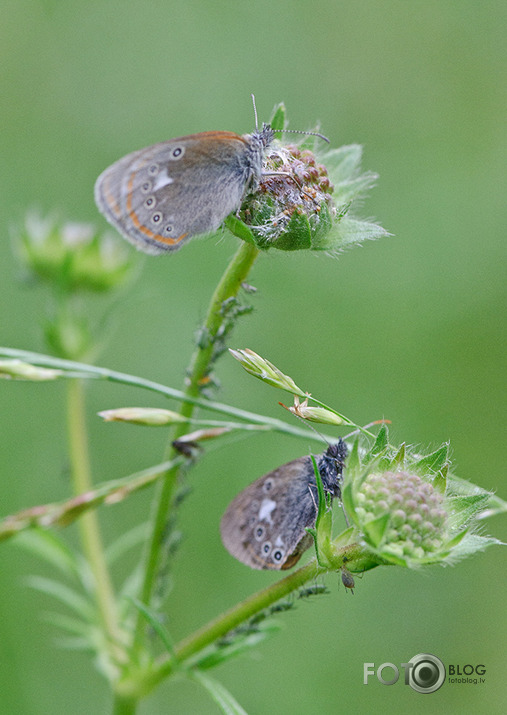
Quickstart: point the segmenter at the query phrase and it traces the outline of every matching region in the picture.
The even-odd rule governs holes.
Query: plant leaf
[[[80,568],[77,555],[62,539],[53,532],[47,531],[39,528],[35,528],[18,535],[14,543],[43,559],[61,572],[69,576],[80,578]]]
[[[133,604],[141,613],[145,619],[159,636],[166,649],[172,658],[174,658],[174,643],[170,634],[160,621],[158,614],[157,614],[136,598],[129,597],[129,599]]]
[[[437,473],[445,466],[449,458],[449,444],[445,443],[444,445],[432,453],[423,457],[413,465],[413,469],[418,473],[423,475],[429,473],[427,472]]]
[[[451,527],[456,530],[460,530],[469,524],[472,519],[476,518],[477,514],[484,509],[489,499],[489,494],[477,494],[479,495],[449,497],[449,503],[452,508],[450,523]]]
[[[445,560],[448,563],[454,563],[486,548],[491,545],[505,545],[504,543],[493,537],[483,536],[476,534],[467,533],[463,539],[458,544],[454,545],[449,555]]]
[[[368,540],[375,548],[379,547],[384,537],[385,532],[390,519],[390,514],[384,514],[363,524],[363,531]]]
[[[234,634],[231,642],[226,645],[220,646],[214,645],[208,651],[203,654],[199,654],[195,661],[191,664],[198,667],[201,670],[210,669],[239,655],[243,654],[280,630],[280,624],[272,620],[267,620],[257,624],[255,630],[242,634]]]
[[[384,423],[380,428],[374,443],[370,450],[364,458],[364,463],[368,463],[372,459],[379,456],[385,451],[388,446],[389,442],[388,435],[388,428]]]
[[[149,524],[145,522],[131,528],[121,535],[106,548],[106,557],[107,563],[111,565],[113,564],[131,549],[142,544],[145,540],[149,533]]]
[[[83,618],[87,622],[95,622],[96,618],[96,612],[92,604],[84,597],[73,589],[58,581],[40,576],[32,576],[27,579],[28,584],[34,589],[52,596],[67,606],[72,610]]]
[[[246,712],[227,689],[219,682],[206,673],[206,674],[199,670],[194,670],[189,676],[204,687],[219,707],[224,715],[248,715]]]

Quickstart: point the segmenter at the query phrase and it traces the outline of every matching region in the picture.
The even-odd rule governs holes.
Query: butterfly
[[[315,526],[318,498],[314,469],[311,457],[304,456],[281,466],[256,480],[237,495],[229,505],[222,518],[220,528],[222,541],[227,550],[238,560],[255,569],[287,569],[292,567],[314,540],[305,528]],[[340,439],[337,444],[330,445],[325,452],[315,459],[325,492],[333,497],[339,497],[342,474],[347,453],[346,443]]]
[[[259,130],[254,96],[252,95],[256,129],[252,133],[241,135],[227,131],[209,131],[171,139],[128,154],[104,170],[95,182],[95,200],[98,208],[108,221],[129,241],[145,253],[156,254],[176,251],[194,236],[215,231],[231,213],[239,208],[245,197],[256,190],[263,176],[284,175],[281,171],[263,173],[263,159],[274,138],[275,132],[284,131],[316,136],[329,143],[328,138],[318,132],[309,132],[290,129],[274,129],[266,122]],[[300,186],[294,176],[288,176]]]
[[[274,132],[269,124],[263,124],[262,129],[243,135],[225,131],[209,131],[168,140],[129,154],[108,167],[98,178],[95,185],[95,201],[102,214],[128,240],[145,253],[156,254],[177,250],[194,236],[215,231],[229,214],[238,209],[244,197],[255,190],[262,174],[262,162],[265,151],[273,141]]]

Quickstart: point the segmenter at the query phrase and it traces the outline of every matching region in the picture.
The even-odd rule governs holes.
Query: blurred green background
[[[0,222],[1,344],[44,351],[41,330],[47,308],[45,290],[24,284],[10,248],[9,232],[31,206],[106,227],[93,202],[94,179],[107,165],[129,151],[175,136],[211,129],[246,132],[254,128],[250,92],[255,92],[260,119],[268,119],[274,103],[285,101],[292,127],[306,129],[318,120],[334,146],[356,142],[364,144],[364,168],[379,172],[380,181],[363,206],[363,217],[373,217],[395,236],[333,258],[271,253],[259,259],[249,281],[258,288],[254,313],[240,322],[231,342],[266,356],[305,387],[360,423],[385,416],[393,421],[392,439],[429,447],[450,439],[457,472],[506,498],[505,322],[506,2],[431,0],[416,2],[191,1],[1,0],[0,51]],[[304,603],[282,617],[283,631],[252,654],[220,667],[215,674],[250,713],[422,712],[501,713],[507,699],[505,558],[499,546],[449,569],[434,568],[423,574],[379,568],[358,581],[355,596],[346,595],[337,578],[326,578],[332,594]],[[190,475],[193,492],[182,507],[180,525],[186,534],[175,568],[169,622],[176,640],[277,577],[237,564],[222,547],[218,531],[220,517],[231,498],[250,481],[283,462],[307,452],[311,442],[278,436],[256,436],[210,452]],[[98,364],[179,387],[210,295],[237,242],[227,234],[220,240],[195,240],[174,256],[144,259],[138,282],[122,298]],[[0,595],[0,711],[22,715],[108,713],[109,691],[86,655],[58,649],[56,630],[44,619],[55,604],[26,587],[26,574],[51,572],[10,542],[1,546]],[[62,384],[1,383],[1,514],[68,495]],[[89,424],[96,481],[115,478],[160,461],[167,432],[103,423],[94,415],[98,410],[130,404],[166,406],[159,398],[131,389],[94,383],[88,387]],[[446,663],[487,665],[485,685],[448,685],[427,698],[402,685],[362,684],[363,662],[403,662],[421,651],[436,654]],[[232,359],[225,358],[217,368],[222,385],[219,399],[250,410],[281,417],[277,393],[248,377]],[[180,682],[163,685],[140,709],[141,714],[219,712],[198,686]],[[151,491],[100,512],[107,541],[147,518]],[[487,521],[487,532],[506,539],[505,518]]]

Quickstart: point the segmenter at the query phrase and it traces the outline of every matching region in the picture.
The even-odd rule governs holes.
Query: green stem
[[[358,565],[364,556],[363,547],[355,543],[335,549],[334,563],[331,567],[319,566],[316,557],[303,566],[279,581],[254,594],[208,623],[197,631],[176,645],[170,658],[165,658],[158,668],[148,673],[141,686],[144,693],[148,692],[173,672],[178,663],[184,664],[190,658],[266,608],[267,608],[321,574],[337,571],[343,564],[345,557],[350,561],[357,561]]]
[[[184,393],[185,399],[180,408],[180,415],[188,419],[192,417],[196,401],[200,393],[200,381],[207,375],[213,355],[213,339],[217,334],[224,320],[222,309],[224,302],[231,297],[236,296],[247,276],[259,252],[255,247],[243,241],[223,275],[211,299],[204,325],[204,329],[209,339],[206,346],[197,348],[191,361],[187,386]],[[144,578],[140,599],[146,605],[150,605],[160,564],[163,546],[163,538],[181,467],[178,465],[168,470],[164,478],[160,483],[154,502],[153,528],[147,551]],[[143,616],[139,611],[137,619],[134,647],[138,652],[141,646],[146,624]],[[188,429],[188,421],[177,425],[172,436],[171,442],[184,434]],[[170,458],[174,452],[170,443],[166,452],[166,458]]]
[[[137,707],[138,699],[131,697],[125,697],[115,692],[112,711],[113,715],[134,715],[136,711]]]
[[[286,596],[307,582],[322,574],[332,571],[337,571],[342,565],[345,557],[352,563],[356,564],[364,555],[363,547],[356,543],[352,543],[342,547],[335,548],[333,556],[333,563],[328,566],[321,566],[315,558],[286,577],[249,597],[212,621],[174,647],[174,660],[183,662],[216,640],[277,601]],[[167,669],[170,664],[165,664],[162,669]]]
[[[201,381],[207,374],[214,349],[213,341],[224,321],[223,306],[226,300],[237,295],[251,268],[259,252],[253,245],[243,242],[240,246],[223,275],[212,297],[204,326],[205,331],[209,337],[206,347],[196,349],[190,365],[188,386],[185,391],[185,398],[199,398]],[[192,415],[194,407],[189,401],[182,406],[182,415],[188,417]]]
[[[202,628],[175,646],[175,659],[181,662],[187,659],[258,613],[289,594],[324,571],[317,563],[316,559],[312,559],[309,563],[295,571],[279,581],[252,595],[212,621]]]
[[[268,607],[325,571],[314,558],[309,563],[277,582],[254,594],[210,622],[190,636],[177,644],[172,655],[161,660],[157,668],[152,668],[136,681],[125,681],[119,685],[126,696],[132,692],[141,692],[146,695],[161,682],[175,671],[180,663],[185,667],[185,661],[264,609]]]
[[[368,561],[369,555],[359,543],[351,543],[344,546],[336,547],[333,554],[332,563],[326,566],[319,565],[316,558],[279,581],[254,594],[222,614],[182,641],[174,647],[169,655],[163,657],[149,667],[127,677],[116,685],[125,697],[131,697],[136,694],[146,696],[162,681],[182,668],[198,667],[198,660],[192,658],[221,637],[308,582],[325,573],[338,571],[346,561],[353,571],[360,570],[361,564],[364,560]]]
[[[277,419],[254,413],[222,403],[201,398],[195,398],[188,395],[184,392],[158,383],[135,376],[115,371],[109,369],[57,358],[50,356],[12,348],[0,347],[0,356],[16,358],[35,365],[59,368],[66,371],[61,377],[70,378],[80,377],[88,379],[103,379],[122,384],[134,386],[152,391],[170,398],[189,403],[196,407],[216,412],[257,424],[278,432],[294,436],[317,441],[323,443],[320,435]],[[325,434],[321,435],[329,442],[335,441],[336,437]]]
[[[97,514],[94,510],[83,514],[78,522],[83,550],[93,575],[96,603],[105,633],[111,649],[110,655],[117,662],[125,659],[125,655],[121,647],[121,636],[117,616],[115,597],[105,559]],[[67,383],[67,405],[69,444],[73,490],[76,495],[83,494],[93,489],[88,448],[88,439],[85,421],[84,391],[82,380],[74,379]]]
[[[160,659],[158,666],[153,665],[142,673],[138,673],[125,679],[117,685],[122,694],[126,698],[141,694],[145,696],[166,678],[179,668],[179,664],[186,665],[185,661],[256,614],[292,592],[308,581],[325,572],[325,568],[320,567],[314,557],[309,563],[277,582],[254,594],[224,613],[178,644],[171,655]]]

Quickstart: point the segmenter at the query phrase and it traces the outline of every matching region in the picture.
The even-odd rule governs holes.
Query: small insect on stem
[[[343,584],[345,588],[350,590],[352,594],[354,593],[353,588],[354,590],[355,584],[354,578],[349,570],[344,566],[346,558],[340,570],[341,572],[341,579]]]
[[[315,595],[319,595],[328,594],[329,592],[328,588],[323,584],[312,584],[314,585],[304,588],[300,589],[298,593],[298,599],[305,599]]]

